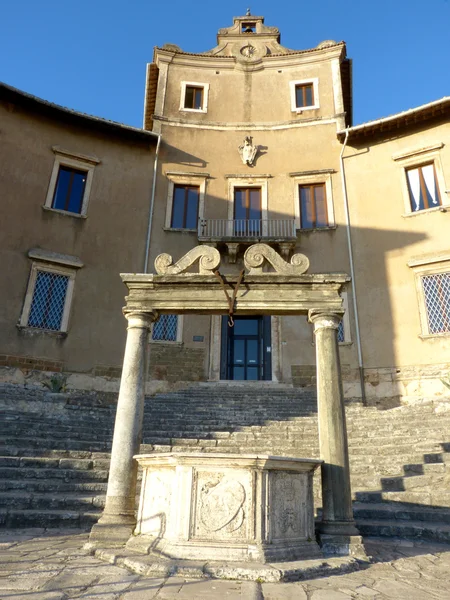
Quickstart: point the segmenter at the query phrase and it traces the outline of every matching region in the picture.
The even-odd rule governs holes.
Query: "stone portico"
[[[129,289],[124,312],[128,322],[128,331],[114,434],[106,503],[103,515],[91,531],[90,542],[94,545],[123,546],[134,532],[136,525],[136,488],[138,464],[136,460],[141,442],[145,384],[149,348],[148,337],[152,323],[162,314],[295,315],[306,314],[313,325],[316,338],[320,457],[323,461],[322,478],[323,517],[318,530],[323,552],[347,555],[362,551],[362,542],[353,518],[346,428],[337,332],[343,312],[340,291],[349,278],[346,274],[306,274],[309,262],[306,256],[296,253],[288,264],[276,251],[264,244],[256,244],[247,249],[244,258],[245,273],[243,278],[233,275],[223,276],[224,288],[218,283],[217,273],[222,259],[217,249],[206,246],[196,247],[174,264],[169,254],[160,255],[155,262],[156,274],[123,274],[122,279]],[[190,272],[198,260],[198,273]]]

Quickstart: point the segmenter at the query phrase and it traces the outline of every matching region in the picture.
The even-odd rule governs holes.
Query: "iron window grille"
[[[165,315],[161,315],[158,320],[154,323],[152,333],[152,341],[177,341],[178,325],[178,315],[167,314]]]
[[[422,283],[424,294],[429,334],[450,333],[450,272],[422,276]]]
[[[37,271],[37,273],[30,310],[28,315],[27,326],[34,328],[45,329],[55,331],[61,330],[61,326],[66,300],[68,285],[70,277],[68,276],[45,271]]]

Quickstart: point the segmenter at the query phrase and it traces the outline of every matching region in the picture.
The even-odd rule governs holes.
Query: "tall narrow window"
[[[178,315],[170,314],[165,315],[161,315],[158,320],[153,324],[152,339],[154,341],[177,341],[178,323]]]
[[[261,235],[262,229],[262,223],[261,219],[262,215],[261,202],[261,188],[252,187],[246,188],[234,188],[234,208],[235,230],[235,235],[242,236],[250,236],[257,237]]]
[[[199,87],[191,86],[187,85],[186,88],[185,93],[184,108],[192,109],[197,110],[201,110],[203,107],[203,95],[204,91],[203,87]]]
[[[175,229],[196,229],[197,225],[198,215],[199,193],[200,189],[198,186],[180,185],[175,185],[174,190],[171,223],[171,227]]]
[[[406,173],[411,206],[411,211],[417,211],[429,209],[440,205],[441,201],[437,182],[435,166],[433,163],[418,167],[406,169]]]
[[[81,214],[84,194],[87,178],[87,172],[66,166],[60,165],[54,194],[52,204],[52,208],[74,213]]]
[[[445,272],[422,276],[422,283],[424,295],[429,334],[450,333],[450,272]]]
[[[325,183],[318,183],[320,184],[303,185],[299,185],[300,214],[300,229],[314,229],[329,226],[328,220],[326,196]]]
[[[297,108],[309,107],[314,105],[314,94],[313,83],[307,83],[305,84],[297,84],[295,87],[295,99]]]

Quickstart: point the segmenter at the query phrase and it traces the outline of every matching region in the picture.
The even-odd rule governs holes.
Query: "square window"
[[[174,342],[177,341],[178,329],[178,315],[169,314],[165,314],[160,316],[158,320],[154,323],[152,333],[152,341],[170,341]]]
[[[179,110],[185,112],[198,112],[207,113],[209,85],[208,83],[191,82],[181,81],[181,94]]]
[[[312,83],[307,83],[305,84],[297,84],[295,87],[295,92],[296,108],[310,107],[314,105],[314,92]]]
[[[178,229],[196,229],[197,227],[200,190],[199,186],[180,185],[174,185],[173,196],[172,214],[171,219],[171,228]]]
[[[192,109],[197,110],[201,110],[203,106],[203,87],[186,86],[184,108]]]
[[[421,280],[425,304],[428,329],[428,334],[450,333],[450,272],[439,273],[421,276]]]
[[[20,326],[35,329],[58,332],[67,332],[69,313],[75,276],[75,270],[82,266],[82,262],[74,263],[74,268],[56,265],[55,266],[33,261],[22,313],[20,320]]]
[[[100,162],[98,158],[71,152],[63,149],[58,146],[52,148],[55,155],[55,159],[48,189],[47,195],[44,206],[45,209],[57,211],[68,215],[82,217],[86,215],[95,166]]]
[[[28,319],[27,326],[29,327],[59,331],[61,327],[69,279],[67,275],[62,275],[44,271],[38,270]]]
[[[289,82],[290,88],[291,111],[300,114],[304,111],[306,111],[319,108],[319,101],[318,78],[309,78],[311,79],[298,80]]]
[[[306,185],[299,185],[300,219],[300,229],[315,229],[329,226],[325,183],[317,183]]]
[[[406,173],[409,197],[411,210],[415,212],[436,207],[441,205],[441,201],[434,162],[420,166],[406,169]]]
[[[69,212],[81,214],[88,172],[86,171],[78,170],[70,167],[61,165],[59,171],[52,203],[52,208]]]

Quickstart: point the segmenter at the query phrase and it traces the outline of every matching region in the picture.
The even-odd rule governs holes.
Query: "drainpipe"
[[[151,232],[153,216],[156,186],[157,169],[158,163],[159,151],[161,139],[161,134],[159,134],[156,148],[153,171],[153,178],[151,195],[149,216],[147,232],[145,253],[144,262],[144,273],[148,273],[148,265],[150,244]]]
[[[353,307],[355,319],[356,335],[356,341],[358,357],[358,362],[362,400],[363,404],[366,404],[366,399],[364,377],[364,369],[360,331],[357,300],[354,264],[350,224],[350,219],[346,181],[344,166],[343,155],[348,141],[349,129],[345,128],[345,138],[341,153],[340,154],[340,162],[342,182],[342,187],[344,202],[347,231],[347,240],[350,265],[351,282],[353,302]]]

